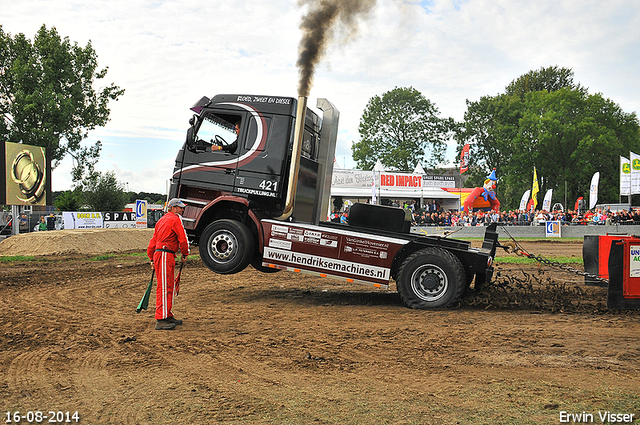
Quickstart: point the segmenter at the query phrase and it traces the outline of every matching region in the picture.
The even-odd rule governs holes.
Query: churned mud
[[[562,413],[605,412],[639,414],[640,398],[640,316],[635,312],[606,312],[606,288],[584,287],[581,277],[532,265],[500,265],[495,285],[488,285],[481,293],[469,293],[457,307],[434,311],[418,311],[405,308],[393,288],[388,291],[287,272],[264,275],[250,268],[234,276],[212,274],[199,260],[189,261],[183,272],[180,295],[176,299],[174,314],[185,322],[174,331],[154,331],[153,311],[134,312],[150,278],[151,268],[143,255],[119,255],[95,261],[76,253],[45,255],[46,260],[0,263],[0,394],[5,422],[7,412],[77,412],[82,424],[329,424],[558,424]],[[581,256],[581,243],[525,243],[526,248],[539,255]],[[505,275],[521,282],[522,288],[506,288]]]

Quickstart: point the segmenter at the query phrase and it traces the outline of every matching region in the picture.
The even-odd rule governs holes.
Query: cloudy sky
[[[351,144],[358,140],[358,121],[369,99],[397,87],[413,86],[438,106],[442,116],[462,120],[467,101],[501,93],[512,80],[529,71],[555,65],[573,69],[575,81],[617,103],[626,112],[640,111],[640,2],[624,0],[414,0],[379,0],[369,15],[360,21],[358,35],[339,38],[330,46],[317,71],[308,103],[314,106],[317,98],[327,98],[340,110],[340,130],[336,155],[339,166],[352,168]],[[189,107],[205,94],[232,93],[297,96],[297,60],[301,16],[308,10],[295,0],[246,0],[197,2],[178,0],[67,0],[0,0],[0,25],[10,34],[24,33],[30,40],[43,24],[83,46],[90,40],[98,55],[99,67],[110,67],[106,79],[127,90],[118,102],[111,103],[111,122],[90,134],[88,142],[102,141],[104,147],[98,167],[99,171],[114,170],[119,180],[131,190],[164,193],[176,154],[184,140],[190,114]],[[53,172],[53,190],[71,189],[70,163],[67,159]]]

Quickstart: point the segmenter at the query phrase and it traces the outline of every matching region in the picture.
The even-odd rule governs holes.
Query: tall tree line
[[[467,101],[467,108],[462,125],[456,135],[459,153],[466,142],[471,145],[470,163],[472,170],[467,186],[480,185],[488,171],[495,167],[500,178],[497,191],[504,209],[516,209],[523,193],[532,186],[533,167],[535,166],[540,180],[540,198],[549,189],[554,189],[554,202],[567,200],[569,209],[579,196],[588,197],[591,178],[595,172],[600,171],[599,202],[617,202],[619,198],[619,157],[640,149],[640,127],[635,113],[625,113],[616,103],[600,94],[589,94],[588,90],[573,82],[573,71],[567,68],[549,67],[527,73],[508,85],[504,93],[493,96],[486,96],[475,102]]]

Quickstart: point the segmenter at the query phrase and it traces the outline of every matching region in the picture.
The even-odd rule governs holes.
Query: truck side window
[[[244,144],[242,148],[246,151],[253,149],[260,151],[268,150],[269,142],[272,136],[271,127],[272,117],[264,116],[257,120],[252,117],[246,120],[246,131],[244,134]],[[264,137],[266,135],[267,139],[266,143],[262,144],[256,139],[260,136]],[[259,120],[261,124],[257,124]]]
[[[303,142],[302,146],[301,155],[306,158],[313,160],[317,160],[318,153],[317,142],[317,135],[312,133],[305,127],[303,138]]]

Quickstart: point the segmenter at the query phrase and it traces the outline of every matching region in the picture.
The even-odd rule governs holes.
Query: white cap
[[[175,207],[173,206],[184,207],[182,208],[186,207],[186,203],[185,205],[180,199],[176,198],[172,198],[167,204],[167,207],[170,208]]]

